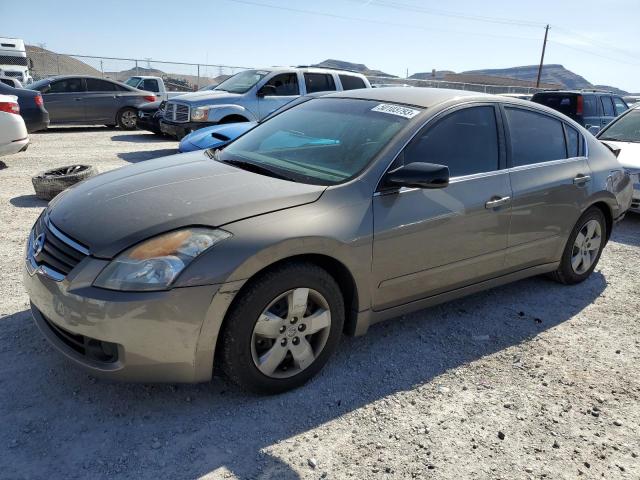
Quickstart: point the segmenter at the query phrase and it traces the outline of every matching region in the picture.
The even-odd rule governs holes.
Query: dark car
[[[45,109],[42,95],[38,92],[28,89],[12,87],[0,82],[0,94],[11,95],[17,96],[20,109],[20,113],[24,120],[26,126],[29,133],[46,129],[49,124],[49,112]]]
[[[619,115],[625,112],[629,107],[620,96],[607,92],[591,90],[574,90],[570,91],[547,91],[534,94],[531,101],[547,106],[564,114],[586,128],[597,127],[596,131],[602,128]]]
[[[137,129],[146,130],[154,133],[158,135],[163,135],[160,129],[160,120],[164,113],[164,105],[167,101],[157,101],[144,104],[138,108]]]
[[[117,125],[121,128],[129,130],[136,128],[137,116],[137,108],[143,104],[156,101],[155,95],[129,86],[122,83],[100,78],[85,76],[61,76],[46,79],[30,84],[28,88],[41,92],[50,115],[51,124],[104,124],[110,126]]]

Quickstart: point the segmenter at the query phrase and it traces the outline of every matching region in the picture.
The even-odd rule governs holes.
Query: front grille
[[[75,241],[56,228],[48,219],[47,215],[43,215],[36,223],[33,230],[30,255],[34,262],[39,267],[45,267],[64,277],[72,271],[74,267],[88,255],[89,251],[86,247]]]
[[[170,121],[181,123],[185,123],[189,121],[190,115],[190,107],[187,105],[171,102],[167,102],[164,113],[164,119]]]
[[[22,78],[22,72],[5,71],[3,74],[8,77]]]
[[[56,325],[47,318],[40,312],[41,317],[54,335],[66,345],[73,350],[78,353],[93,360],[105,363],[113,363],[117,361],[118,357],[118,353],[117,344],[109,342],[102,341],[78,334],[72,333]]]

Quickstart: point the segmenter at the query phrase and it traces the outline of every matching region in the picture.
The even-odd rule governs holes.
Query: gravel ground
[[[71,366],[44,341],[29,317],[28,301],[21,284],[23,246],[29,228],[45,204],[34,198],[29,177],[46,168],[79,162],[91,163],[102,171],[174,152],[176,144],[145,133],[78,127],[34,135],[28,152],[3,158],[9,168],[0,171],[0,433],[0,478],[122,478],[153,479],[233,478],[480,479],[640,478],[640,216],[631,216],[618,226],[594,275],[580,286],[565,287],[542,278],[530,279],[371,327],[367,337],[345,338],[335,357],[315,380],[299,390],[271,398],[245,394],[221,378],[202,385],[151,385],[107,383]]]

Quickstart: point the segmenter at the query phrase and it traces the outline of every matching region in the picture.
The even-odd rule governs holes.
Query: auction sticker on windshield
[[[371,109],[372,111],[386,113],[399,116],[410,119],[414,117],[420,113],[420,110],[410,108],[396,105],[382,103]]]

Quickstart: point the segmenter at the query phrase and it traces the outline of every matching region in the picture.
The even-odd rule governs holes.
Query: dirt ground
[[[29,151],[2,159],[9,167],[0,171],[0,457],[0,478],[185,479],[207,478],[306,479],[335,478],[374,479],[571,479],[578,478],[639,479],[640,475],[640,215],[631,215],[617,227],[594,274],[585,283],[567,288],[543,278],[530,279],[377,325],[363,338],[344,338],[336,355],[317,378],[301,389],[272,398],[245,394],[222,378],[200,385],[150,385],[109,383],[95,378],[69,364],[46,343],[31,320],[21,280],[24,243],[29,230],[45,203],[35,199],[29,177],[44,169],[75,163],[91,163],[101,171],[173,153],[177,144],[146,133],[93,128],[69,128],[33,135]]]

